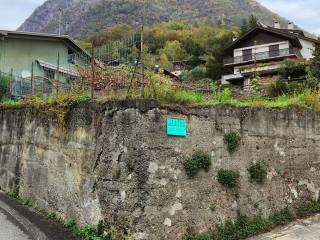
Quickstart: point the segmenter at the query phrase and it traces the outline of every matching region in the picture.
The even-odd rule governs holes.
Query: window
[[[280,53],[279,44],[275,44],[277,45],[273,45],[269,46],[269,57],[275,57],[280,56]]]
[[[252,49],[247,49],[242,51],[243,56],[243,60],[244,62],[249,61],[251,61],[253,58],[252,53]]]
[[[68,56],[68,63],[73,64],[77,63],[76,62],[76,54],[74,53],[70,54]]]
[[[44,68],[44,76],[46,79],[53,80],[55,79],[55,71],[51,69]]]

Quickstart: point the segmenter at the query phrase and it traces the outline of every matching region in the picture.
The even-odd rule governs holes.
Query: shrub
[[[320,205],[319,201],[311,201],[302,205],[298,210],[298,215],[301,217],[305,217],[310,215],[315,214],[320,212]]]
[[[266,91],[268,96],[271,97],[278,97],[287,94],[289,90],[288,83],[286,81],[282,80],[278,80],[278,81],[272,83],[268,85],[267,86]]]
[[[239,145],[241,139],[240,135],[236,132],[232,131],[229,132],[224,135],[224,141],[226,144],[228,149],[231,153],[235,151]]]
[[[288,93],[291,95],[295,95],[302,94],[306,89],[305,85],[301,83],[293,82],[288,84]]]
[[[239,180],[240,175],[238,171],[229,170],[221,169],[218,172],[218,182],[223,185],[230,188],[234,188],[238,186]]]
[[[306,65],[303,63],[296,62],[292,60],[285,60],[284,62],[283,60],[283,65],[281,69],[280,68],[280,73],[283,77],[288,78],[298,78],[304,76],[306,76],[307,72],[306,71]]]
[[[64,227],[69,228],[73,228],[76,224],[75,220],[73,219],[65,219],[63,222]]]
[[[263,183],[267,176],[267,166],[265,162],[263,161],[262,161],[255,163],[251,163],[251,164],[248,169],[248,173],[249,171],[251,181],[253,181],[259,183]]]
[[[2,101],[7,98],[9,97],[9,91],[10,81],[10,77],[6,75],[4,75],[0,73],[0,100]]]
[[[184,164],[184,167],[187,174],[190,178],[193,177],[202,169],[206,171],[207,171],[210,169],[211,165],[211,159],[210,155],[207,154],[199,150],[200,151],[195,152],[190,159],[187,159]]]
[[[198,81],[202,79],[206,78],[207,71],[205,67],[201,66],[198,66],[193,69],[189,71],[186,71],[182,72],[181,77],[182,80],[185,81]]]
[[[232,95],[232,94],[231,90],[227,87],[224,87],[222,91],[220,92],[218,92],[218,98],[217,100],[222,103],[226,102],[231,99]]]

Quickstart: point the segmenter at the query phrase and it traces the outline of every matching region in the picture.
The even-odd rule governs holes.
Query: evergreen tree
[[[248,26],[250,30],[258,26],[258,20],[256,16],[252,15],[249,17]]]
[[[313,54],[313,58],[311,60],[310,65],[307,70],[308,74],[306,83],[307,87],[308,87],[313,90],[319,90],[320,80],[320,46],[318,45],[317,44]]]
[[[243,34],[251,30],[259,25],[258,22],[258,20],[256,16],[252,15],[247,19],[243,19],[242,22],[240,29],[242,34]]]

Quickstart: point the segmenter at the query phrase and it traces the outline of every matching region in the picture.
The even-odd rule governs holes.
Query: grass
[[[298,210],[298,216],[301,217],[305,217],[309,216],[313,214],[320,213],[320,202],[318,201],[316,201],[312,200],[314,201],[310,201],[302,205]]]
[[[66,93],[62,92],[56,95],[45,97],[36,95],[31,97],[17,100],[16,101],[12,100],[6,100],[0,103],[0,109],[17,109],[25,107],[32,107],[36,109],[41,112],[46,112],[54,114],[55,118],[59,124],[63,125],[65,121],[65,117],[67,112],[71,109],[82,103],[88,102],[92,99],[89,96],[72,93]]]
[[[276,227],[290,223],[298,217],[305,217],[310,216],[314,214],[320,213],[320,202],[312,200],[302,204],[296,211],[296,215],[287,208],[276,212],[267,217],[260,215],[252,218],[248,218],[247,216],[239,214],[235,221],[228,220],[223,224],[217,226],[216,230],[210,231],[206,233],[201,234],[187,233],[183,238],[183,240],[238,240],[246,238],[266,232],[270,231]]]
[[[182,89],[174,86],[167,82],[156,82],[159,81],[166,81],[162,79],[149,83],[145,89],[145,99],[155,99],[165,104],[176,104],[189,106],[218,105],[225,105],[225,104],[242,107],[263,107],[274,108],[297,107],[305,109],[312,109],[320,112],[320,92],[311,92],[307,90],[299,94],[283,95],[273,99],[268,99],[261,96],[246,100],[241,100],[233,98],[230,91],[226,87],[222,92],[216,91],[215,95],[209,95],[194,91]],[[16,109],[24,107],[34,107],[42,111],[50,112],[54,113],[59,123],[63,123],[66,113],[71,108],[81,103],[91,101],[90,97],[83,92],[75,92],[67,93],[61,92],[57,95],[48,97],[36,96],[15,101],[11,100],[5,100],[0,103],[0,109]],[[107,101],[109,100],[118,101],[126,99],[134,99],[141,98],[141,93],[140,89],[134,89],[128,94],[126,89],[110,91],[107,95],[98,97],[97,101]]]
[[[201,234],[197,234],[189,233],[184,236],[182,240],[237,240],[242,239],[272,230],[274,228],[277,226],[286,224],[294,220],[294,215],[287,209],[283,210],[275,213],[268,217],[263,217],[261,214],[253,218],[248,218],[247,216],[239,214],[235,221],[227,220],[223,225],[217,226],[216,230],[207,233]]]

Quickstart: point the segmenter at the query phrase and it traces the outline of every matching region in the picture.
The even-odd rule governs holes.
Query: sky
[[[36,7],[40,6],[46,0],[0,0],[0,6],[1,10],[0,19],[0,29],[3,30],[15,30],[23,23],[25,19],[29,17]]]
[[[316,33],[314,34],[320,35],[320,0],[256,0],[271,10],[293,22],[301,28],[311,33]]]
[[[293,22],[302,28],[312,33],[320,34],[320,0],[256,0],[273,11]],[[36,7],[41,5],[46,0],[0,0],[1,11],[0,20],[0,29],[9,30],[14,30],[18,28],[24,21],[33,11]]]

